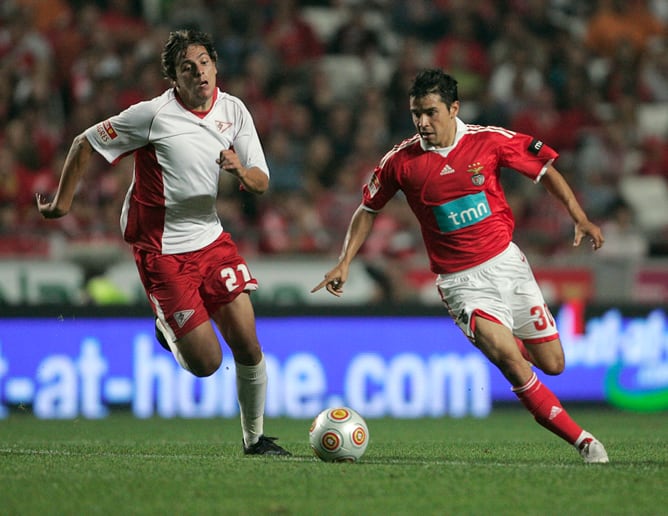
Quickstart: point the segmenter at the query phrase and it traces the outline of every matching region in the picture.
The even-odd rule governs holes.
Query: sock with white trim
[[[264,413],[266,398],[266,391],[268,382],[265,359],[263,354],[261,361],[257,365],[249,366],[235,362],[237,385],[237,393],[240,412],[241,425],[244,441],[247,447],[255,444],[263,433]]]
[[[582,429],[568,414],[552,391],[539,380],[535,372],[534,372],[531,377],[523,386],[517,387],[513,387],[512,390],[523,404],[532,414],[538,423],[571,444],[575,443],[582,433]]]

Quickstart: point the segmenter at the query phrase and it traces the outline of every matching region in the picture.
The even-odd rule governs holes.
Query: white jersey
[[[115,116],[86,130],[85,135],[95,150],[112,164],[134,151],[135,161],[133,179],[124,201],[121,216],[121,227],[125,241],[141,249],[164,254],[174,254],[198,250],[212,243],[223,231],[216,207],[220,170],[216,162],[222,149],[234,148],[245,168],[257,167],[269,175],[266,159],[251,115],[241,100],[217,89],[209,112],[202,114],[193,112],[186,108],[171,88],[158,97],[134,105]]]

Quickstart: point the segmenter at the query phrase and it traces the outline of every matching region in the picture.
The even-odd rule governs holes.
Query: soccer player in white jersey
[[[222,361],[221,347],[211,322],[212,318],[231,350],[235,361],[244,453],[255,455],[290,455],[271,438],[264,435],[264,411],[267,381],[266,363],[256,332],[254,311],[249,294],[258,285],[228,232],[224,231],[216,211],[216,201],[220,174],[233,174],[245,190],[257,194],[265,193],[269,184],[269,172],[261,144],[250,113],[240,99],[219,90],[216,83],[216,52],[210,35],[195,30],[179,30],[171,33],[162,53],[162,70],[171,85],[161,96],[134,105],[116,115],[89,128],[74,139],[63,167],[60,183],[52,201],[37,195],[37,208],[46,219],[65,216],[71,208],[76,188],[93,152],[97,152],[112,164],[128,154],[134,153],[134,175],[121,212],[121,227],[124,238],[132,247],[139,274],[156,317],[156,335],[162,346],[171,351],[180,365],[197,376],[206,377],[217,371]]]
[[[564,354],[555,323],[524,255],[512,241],[514,219],[500,183],[500,167],[508,167],[541,184],[562,203],[575,223],[574,245],[578,246],[585,237],[590,239],[594,249],[600,248],[604,241],[600,228],[589,220],[563,177],[552,164],[558,153],[535,138],[501,128],[468,125],[458,118],[459,104],[456,80],[440,70],[431,69],[418,73],[409,93],[410,112],[418,134],[396,146],[384,156],[363,189],[362,203],[352,216],[338,263],[311,292],[325,287],[333,295],[341,297],[351,262],[371,232],[375,216],[397,192],[401,191],[418,219],[432,270],[437,276],[436,285],[445,306],[462,331],[504,375],[518,398],[540,424],[575,447],[586,463],[608,463],[608,457],[603,445],[571,418],[552,391],[536,376],[532,364],[549,375],[558,375],[564,370]]]

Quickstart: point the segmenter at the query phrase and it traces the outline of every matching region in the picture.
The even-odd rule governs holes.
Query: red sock
[[[537,422],[544,427],[568,442],[574,444],[582,432],[582,429],[568,414],[552,391],[539,380],[534,372],[532,376],[526,384],[520,387],[513,387],[513,391],[522,403],[531,413]]]

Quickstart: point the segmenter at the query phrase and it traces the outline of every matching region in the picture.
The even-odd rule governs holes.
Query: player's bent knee
[[[563,372],[565,368],[565,364],[563,358],[554,358],[556,359],[544,360],[540,364],[536,364],[545,374],[553,376],[559,375]]]
[[[213,375],[219,368],[222,362],[222,355],[211,355],[198,360],[190,361],[189,364],[190,369],[193,374],[199,377],[207,377]]]
[[[207,377],[212,375],[220,368],[221,360],[216,362],[206,362],[195,364],[189,364],[191,371],[195,376],[200,377]]]
[[[560,341],[557,339],[552,341],[533,346],[531,350],[531,362],[543,372],[548,375],[555,376],[561,374],[565,368],[565,359],[562,347]]]

